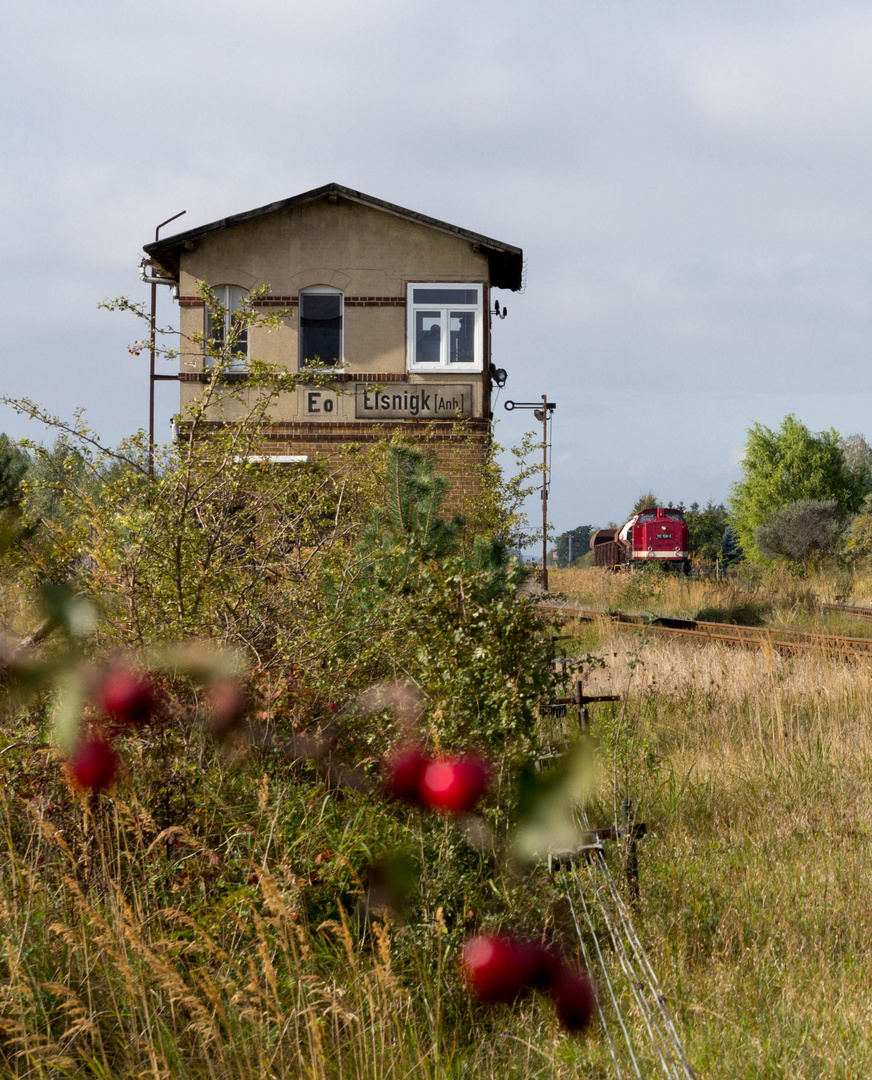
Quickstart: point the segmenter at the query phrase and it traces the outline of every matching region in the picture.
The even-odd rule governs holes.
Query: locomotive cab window
[[[409,284],[407,297],[408,317],[407,336],[409,369],[419,371],[481,371],[483,362],[483,333],[482,286],[478,284],[432,283]]]

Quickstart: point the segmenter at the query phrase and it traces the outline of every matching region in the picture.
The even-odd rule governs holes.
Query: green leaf
[[[81,675],[77,672],[72,672],[58,685],[56,698],[52,713],[53,727],[57,744],[65,755],[70,755],[79,740],[81,727],[80,718],[86,698],[86,689]]]
[[[47,615],[57,623],[71,639],[85,639],[93,633],[97,624],[97,614],[94,605],[84,597],[63,584],[48,584],[41,587],[40,594],[42,605]]]
[[[570,748],[560,762],[545,772],[537,773],[529,764],[522,773],[519,781],[516,822],[510,841],[512,853],[521,860],[531,860],[544,857],[550,849],[571,847],[582,839],[584,834],[577,822],[575,810],[593,789],[595,780],[595,760],[591,744],[583,741]]]

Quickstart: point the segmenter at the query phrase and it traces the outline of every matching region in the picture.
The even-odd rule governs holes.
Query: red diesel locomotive
[[[632,570],[653,563],[664,565],[690,573],[688,531],[683,512],[677,509],[656,507],[643,509],[635,514],[617,530],[599,530],[592,535],[590,545],[594,552],[595,565],[617,570],[625,566]]]

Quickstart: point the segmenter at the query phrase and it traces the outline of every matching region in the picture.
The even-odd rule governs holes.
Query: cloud
[[[872,14],[867,7],[854,6],[763,27],[755,24],[725,34],[717,40],[698,41],[690,53],[694,60],[687,66],[687,88],[704,122],[756,141],[765,141],[769,149],[819,148],[821,144],[853,145],[856,131],[872,122],[872,72],[868,60],[872,43]]]
[[[646,484],[677,501],[720,501],[739,470],[734,450],[753,421],[776,424],[793,409],[816,429],[864,430],[872,320],[868,294],[872,271],[872,150],[866,135],[872,115],[872,12],[867,4],[805,0],[601,4],[588,0],[379,1],[323,5],[267,0],[248,12],[232,0],[69,3],[45,0],[8,11],[0,44],[7,98],[0,130],[3,288],[0,293],[4,387],[44,398],[58,413],[86,403],[95,425],[113,440],[142,423],[147,386],[124,346],[139,328],[95,309],[104,295],[148,296],[136,274],[137,255],[158,222],[185,208],[187,228],[335,181],[523,247],[529,264],[526,294],[501,296],[510,318],[494,327],[494,359],[509,372],[508,396],[529,401],[546,391],[556,402],[553,505],[563,527],[622,516]],[[503,442],[515,441],[526,421],[506,414]],[[172,394],[161,386],[159,427],[173,410]]]

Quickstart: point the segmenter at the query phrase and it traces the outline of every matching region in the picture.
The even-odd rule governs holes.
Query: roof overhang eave
[[[339,198],[360,203],[466,240],[478,247],[488,257],[491,287],[518,291],[522,288],[523,268],[523,253],[521,249],[459,227],[336,184],[330,184],[309,192],[213,222],[145,245],[143,249],[151,261],[151,265],[163,275],[178,281],[182,251],[204,237],[286,209],[323,198]]]

